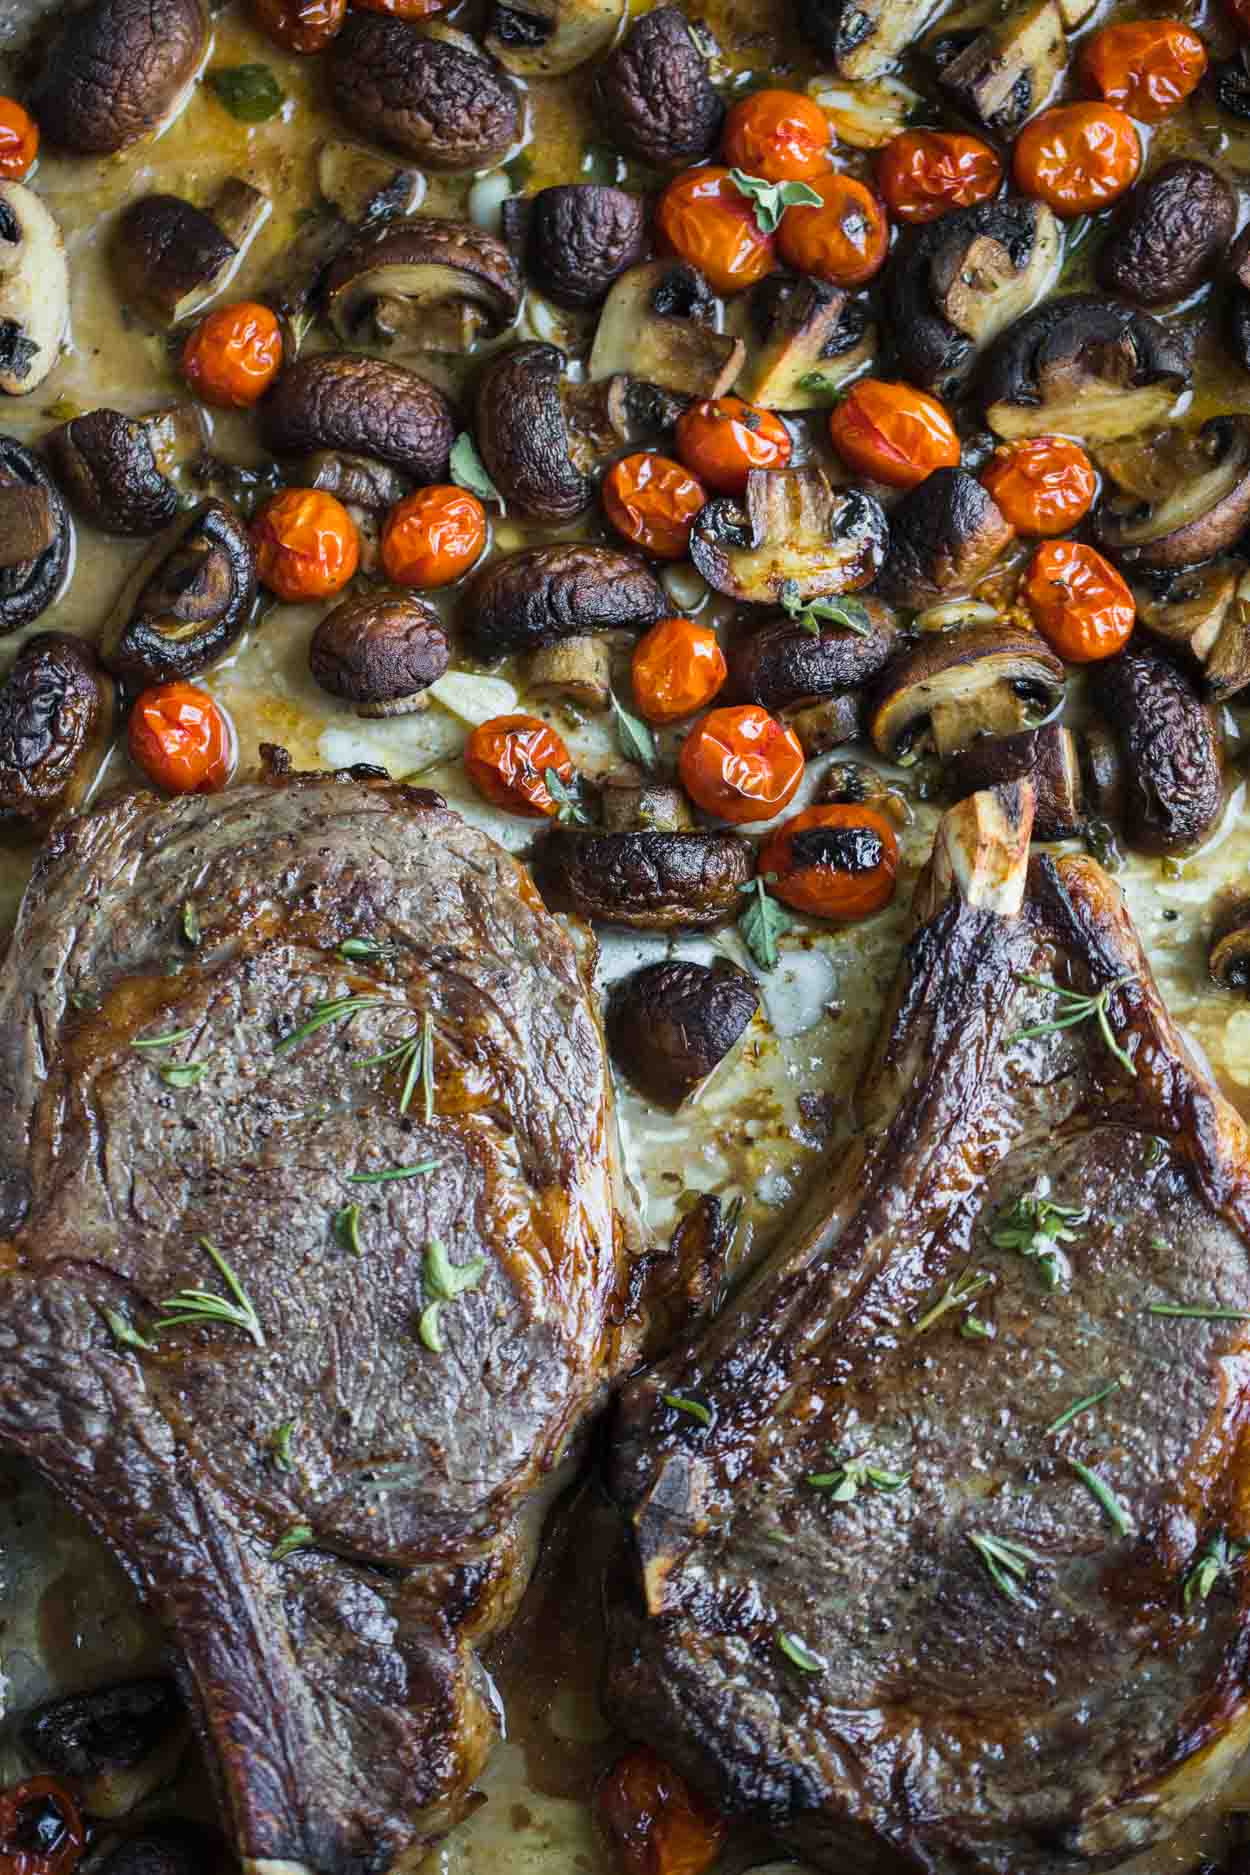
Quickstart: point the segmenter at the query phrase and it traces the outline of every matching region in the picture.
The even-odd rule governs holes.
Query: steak
[[[632,1348],[623,1334],[629,1259],[602,1038],[574,948],[514,860],[430,796],[364,773],[243,786],[214,798],[131,795],[65,826],[39,862],[0,982],[0,1185],[9,1240],[0,1244],[0,1441],[31,1460],[114,1549],[169,1633],[240,1855],[250,1869],[368,1872],[411,1861],[461,1814],[495,1732],[492,1688],[474,1653],[508,1618],[527,1582],[543,1512],[579,1457],[582,1430]],[[210,1297],[208,1317],[180,1298],[196,1290]]]
[[[1115,885],[1089,858],[1028,856],[1032,787],[1022,783],[953,808],[917,891],[912,933],[861,1091],[862,1131],[837,1147],[799,1228],[707,1329],[624,1390],[612,1448],[611,1489],[626,1514],[633,1568],[614,1600],[608,1677],[611,1712],[728,1811],[755,1819],[819,1869],[1031,1872],[1109,1866],[1164,1836],[1218,1784],[1248,1740],[1250,1477],[1245,1445],[1250,1399],[1250,1207],[1250,1135],[1189,1053],[1165,1011]]]

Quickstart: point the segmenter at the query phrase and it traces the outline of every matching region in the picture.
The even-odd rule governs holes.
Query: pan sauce
[[[920,804],[903,836],[900,891],[892,909],[851,933],[816,932],[787,946],[781,969],[763,983],[765,1014],[748,1046],[677,1119],[621,1097],[627,1161],[656,1233],[667,1235],[692,1191],[747,1197],[736,1252],[742,1258],[773,1240],[830,1144],[847,1126],[856,1073],[897,959],[912,883],[926,855],[937,810]],[[62,417],[58,401],[142,412],[179,393],[164,340],[129,315],[106,264],[105,243],[117,208],[157,187],[203,201],[225,175],[238,174],[270,192],[275,208],[231,291],[261,289],[315,198],[312,157],[323,134],[342,131],[325,109],[319,63],[285,56],[253,33],[232,8],[217,16],[210,64],[268,63],[289,95],[280,119],[248,130],[201,90],[160,141],[108,162],[43,158],[33,181],[67,234],[73,293],[72,347],[29,401],[5,402],[0,425],[23,439],[38,437]],[[588,1562],[588,1530],[606,1557],[612,1521],[590,1488],[556,1517],[545,1560],[517,1625],[491,1658],[510,1728],[481,1781],[487,1800],[428,1861],[442,1875],[611,1875],[586,1806],[593,1779],[619,1747],[598,1711],[598,1571]],[[161,1646],[119,1570],[24,1468],[0,1461],[0,1787],[22,1773],[11,1718],[49,1690],[95,1684],[158,1664]],[[421,716],[366,724],[335,708],[308,678],[305,650],[317,608],[279,608],[208,681],[233,712],[246,766],[261,740],[283,743],[301,767],[371,760],[422,778],[515,849],[529,840],[531,825],[493,815],[466,789],[457,759],[466,725],[436,706]],[[1120,877],[1169,1006],[1232,1100],[1250,1117],[1250,1003],[1212,988],[1205,974],[1206,936],[1216,895],[1246,878],[1250,839],[1244,784],[1237,786],[1219,830],[1172,878],[1152,862],[1130,860]],[[775,28],[786,0],[713,0],[695,8],[716,34],[725,70],[806,80],[816,63]],[[530,190],[577,177],[593,132],[579,77],[530,87]],[[73,579],[62,601],[36,625],[93,633],[141,544],[113,542],[79,527]],[[601,934],[602,979],[664,954],[745,957],[733,933],[677,940],[613,931]],[[1244,185],[1248,152],[1228,135],[1232,121],[1201,101],[1156,135],[1174,148],[1216,157]],[[1203,359],[1192,404],[1195,415],[1250,408],[1250,379]],[[1189,1869],[1200,1849],[1219,1846],[1218,1815],[1125,1867],[1144,1875]],[[13,841],[0,847],[0,920],[7,927],[29,869],[30,850]],[[194,1764],[151,1807],[212,1817],[202,1770]],[[255,460],[255,440],[243,419],[216,415],[213,447],[235,461]],[[603,729],[558,721],[575,755],[592,771],[609,758]],[[25,0],[0,0],[0,36],[21,53],[37,11]],[[424,206],[434,213],[464,213],[467,179],[432,177]],[[771,1859],[766,1844],[738,1842],[721,1865],[733,1872]],[[1174,9],[1219,41],[1200,1]],[[1229,1787],[1226,1803],[1250,1802],[1250,1765]],[[576,331],[548,330],[541,308],[528,314],[541,336],[576,341]],[[521,545],[523,532],[507,521],[495,528],[498,546]],[[99,785],[125,779],[125,757],[113,755]],[[568,1566],[567,1532],[575,1524],[577,1568]]]

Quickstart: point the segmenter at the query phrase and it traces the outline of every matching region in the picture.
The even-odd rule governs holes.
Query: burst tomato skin
[[[761,875],[775,875],[770,890],[793,908],[837,923],[856,922],[882,909],[894,895],[898,862],[897,834],[886,817],[866,805],[832,804],[812,807],[792,817],[767,837],[758,858]]]
[[[771,411],[755,408],[737,397],[725,397],[692,403],[681,415],[674,430],[678,457],[705,487],[724,494],[744,494],[750,469],[785,468],[790,461],[793,444],[785,424]]]
[[[1201,81],[1209,62],[1201,37],[1179,20],[1161,19],[1108,24],[1086,41],[1079,60],[1080,75],[1088,89],[1141,122],[1156,123],[1164,120],[1181,106]]]
[[[806,761],[796,734],[757,704],[714,708],[693,727],[685,739],[679,757],[680,780],[691,798],[706,813],[737,824],[770,819],[788,805],[801,781]]]
[[[731,294],[749,287],[772,272],[776,265],[776,239],[759,228],[753,203],[733,184],[728,167],[706,166],[684,171],[665,187],[656,211],[656,230],[667,249],[700,271],[718,293]]]
[[[1044,537],[1063,534],[1076,525],[1090,509],[1097,491],[1098,477],[1085,451],[1069,438],[1044,436],[1000,444],[979,478],[1009,523],[1022,535]]]
[[[794,269],[848,288],[863,285],[881,269],[889,249],[889,226],[881,201],[866,185],[845,174],[837,173],[817,178],[809,185],[822,197],[821,206],[801,204],[786,208],[777,236],[781,258]]]
[[[1134,182],[1141,167],[1141,143],[1130,116],[1110,104],[1076,103],[1054,106],[1028,121],[1017,140],[1013,160],[1013,177],[1020,190],[1047,203],[1057,216],[1068,217],[1097,212],[1119,198]]]
[[[913,225],[940,218],[955,208],[973,205],[996,195],[1002,180],[1002,162],[989,145],[968,134],[915,128],[898,134],[882,151],[877,170],[878,187],[892,218]]]
[[[831,412],[829,425],[832,443],[847,464],[858,473],[898,488],[914,488],[938,468],[958,466],[961,454],[959,440],[947,412],[937,400],[905,383],[868,378],[858,380]]]
[[[253,10],[257,23],[271,40],[284,50],[301,54],[313,54],[323,51],[340,32],[346,16],[347,0],[252,0]]]
[[[803,93],[772,88],[757,92],[733,106],[726,119],[722,140],[722,153],[725,164],[770,182],[810,179],[828,172],[831,166],[830,149],[833,139],[829,122],[817,104]]]
[[[477,791],[490,803],[510,813],[533,819],[558,817],[560,805],[551,792],[545,776],[552,770],[560,782],[569,787],[575,778],[572,762],[562,738],[541,719],[523,714],[512,714],[490,719],[474,728],[463,752],[465,768]]]
[[[252,528],[259,576],[266,587],[288,603],[330,596],[342,590],[354,575],[359,561],[359,537],[350,515],[337,498],[321,490],[288,488],[271,497],[258,512]]]
[[[134,701],[128,724],[128,748],[132,761],[159,786],[172,793],[212,793],[224,788],[234,769],[238,751],[232,723],[222,708],[209,693],[186,682],[172,682],[148,688]]]
[[[446,10],[451,0],[349,0],[351,9],[387,14],[393,17],[411,21],[419,21]]]
[[[641,452],[619,460],[602,481],[602,500],[607,518],[619,534],[658,558],[677,560],[687,557],[691,527],[707,498],[703,485],[681,463],[655,453]]]
[[[595,1817],[623,1875],[704,1875],[720,1852],[727,1834],[727,1822],[692,1791],[683,1778],[648,1747],[638,1747],[624,1754],[603,1776],[595,1792]]]
[[[1100,661],[1123,649],[1133,631],[1136,606],[1127,584],[1113,566],[1093,548],[1080,542],[1058,540],[1046,542],[1035,551],[1023,587],[1023,596],[1043,639],[1067,662],[1079,664]]]
[[[15,100],[7,96],[0,96],[0,180],[21,181],[28,175],[34,164],[39,150],[40,136],[38,126],[25,109]]]
[[[213,310],[197,323],[184,345],[180,366],[189,385],[204,402],[228,408],[248,408],[258,402],[276,379],[282,362],[283,349],[280,324],[272,309],[258,302],[242,301]]]
[[[395,583],[426,590],[441,588],[461,578],[478,561],[487,539],[487,521],[483,505],[472,493],[451,484],[424,486],[405,497],[388,512],[382,531],[380,553],[384,573]]]
[[[647,721],[661,725],[679,721],[707,708],[723,685],[728,671],[725,658],[713,629],[685,618],[675,617],[659,621],[638,641],[633,654],[631,670],[632,688],[638,709]]]
[[[4,1875],[70,1875],[84,1854],[86,1835],[83,1820],[74,1793],[59,1779],[41,1774],[0,1792],[0,1872]]]

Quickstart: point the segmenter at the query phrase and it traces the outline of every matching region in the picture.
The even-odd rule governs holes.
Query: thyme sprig
[[[919,1318],[912,1330],[914,1335],[922,1334],[950,1311],[964,1307],[978,1293],[993,1282],[993,1273],[969,1267],[951,1282],[938,1302]]]
[[[563,781],[555,768],[549,767],[543,771],[543,778],[548,792],[557,809],[557,817],[561,824],[590,825],[592,818],[580,799],[576,791]]]
[[[136,1051],[154,1050],[176,1046],[192,1038],[196,1031],[192,1026],[161,1035],[143,1038],[132,1039],[129,1046]]]
[[[827,1473],[808,1474],[805,1481],[810,1487],[829,1494],[832,1502],[845,1503],[853,1501],[862,1489],[893,1493],[905,1487],[910,1481],[911,1473],[904,1474],[891,1471],[874,1464],[867,1453],[855,1457],[843,1456],[831,1447],[835,1468]]]
[[[1083,1023],[1092,1019],[1096,1020],[1107,1048],[1129,1075],[1135,1078],[1137,1071],[1130,1057],[1117,1042],[1108,1017],[1108,1005],[1112,995],[1136,979],[1132,973],[1121,975],[1092,995],[1070,990],[1050,979],[1017,972],[1017,981],[1051,992],[1058,1000],[1063,1013],[1048,1021],[1031,1025],[1015,1032],[1009,1039],[1009,1045],[1021,1040],[1042,1037]]]
[[[259,1349],[265,1350],[266,1340],[255,1307],[236,1274],[219,1249],[202,1236],[198,1243],[214,1262],[230,1292],[229,1298],[198,1289],[183,1290],[161,1303],[164,1309],[175,1312],[162,1316],[154,1325],[155,1332],[186,1323],[222,1322],[238,1327],[248,1335]]]
[[[1183,1605],[1188,1609],[1196,1601],[1205,1601],[1218,1580],[1233,1573],[1241,1564],[1250,1547],[1231,1539],[1222,1531],[1218,1531],[1209,1540],[1184,1578],[1182,1592]]]
[[[1020,1584],[1027,1580],[1030,1568],[1039,1564],[1042,1559],[1026,1547],[1013,1541],[981,1532],[968,1532],[967,1540],[976,1552],[995,1585],[1004,1596],[1011,1600],[1019,1599]]]
[[[423,1268],[423,1284],[431,1299],[424,1308],[419,1319],[418,1332],[421,1342],[432,1353],[444,1352],[440,1318],[442,1306],[457,1299],[461,1294],[478,1287],[487,1267],[485,1256],[477,1255],[461,1266],[452,1265],[445,1247],[439,1239],[431,1238],[426,1250]]]
[[[1016,1251],[1025,1258],[1036,1260],[1047,1286],[1052,1289],[1060,1288],[1070,1271],[1068,1260],[1059,1245],[1078,1241],[1079,1232],[1071,1227],[1088,1221],[1087,1209],[1057,1204],[1038,1189],[1000,1207],[989,1239],[995,1247]]]

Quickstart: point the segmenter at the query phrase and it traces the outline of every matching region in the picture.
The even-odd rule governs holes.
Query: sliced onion
[[[447,710],[469,724],[476,726],[496,716],[515,712],[519,698],[514,686],[500,678],[465,672],[449,672],[429,686],[428,694]]]
[[[471,221],[486,232],[497,235],[501,231],[503,203],[515,192],[507,171],[501,169],[490,172],[473,183],[468,194],[468,210]]]

